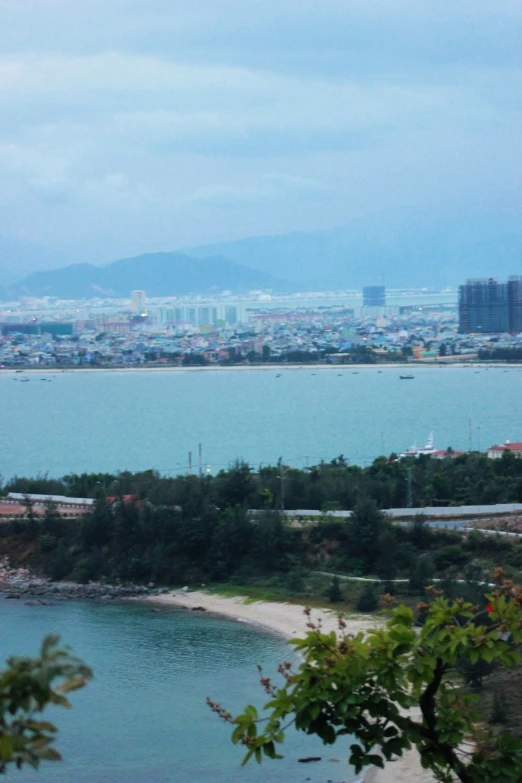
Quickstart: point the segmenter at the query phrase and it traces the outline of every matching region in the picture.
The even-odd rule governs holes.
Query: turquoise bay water
[[[45,607],[29,607],[20,602],[0,599],[0,666],[10,654],[35,654],[45,633],[55,632],[93,667],[96,679],[84,690],[72,695],[73,710],[55,710],[48,715],[59,727],[59,747],[65,759],[61,764],[45,764],[37,774],[31,770],[12,773],[18,783],[226,783],[300,783],[308,779],[312,783],[351,783],[356,777],[346,762],[349,742],[344,743],[344,757],[340,746],[326,748],[316,739],[290,732],[282,761],[264,761],[261,767],[253,763],[241,769],[242,749],[232,746],[229,729],[204,704],[207,695],[235,711],[252,702],[259,706],[267,700],[257,683],[257,662],[270,674],[275,674],[277,663],[289,658],[289,648],[280,638],[237,622],[179,610],[152,612],[151,606],[138,604],[68,603]],[[296,758],[309,755],[323,756],[324,760],[318,764],[300,765]],[[340,764],[328,761],[332,757],[340,759]]]
[[[438,448],[466,449],[470,445],[483,449],[497,442],[522,440],[522,367],[507,370],[500,368],[414,368],[414,380],[400,380],[400,368],[362,369],[353,368],[152,372],[52,373],[52,383],[41,382],[39,373],[30,374],[30,383],[20,383],[21,375],[0,374],[0,472],[4,477],[42,473],[58,476],[71,472],[133,470],[153,468],[176,473],[186,470],[190,450],[196,467],[198,443],[202,442],[204,463],[214,472],[240,456],[256,465],[276,462],[281,455],[287,464],[299,467],[343,454],[352,462],[366,465],[377,456],[424,442],[432,430]]]

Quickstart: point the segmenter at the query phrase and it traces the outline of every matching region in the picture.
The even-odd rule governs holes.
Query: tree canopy
[[[432,588],[432,601],[419,605],[419,621],[415,620],[414,611],[403,604],[391,610],[386,626],[352,636],[346,632],[346,623],[340,618],[339,633],[323,634],[320,624],[309,621],[310,630],[304,638],[290,641],[304,659],[297,668],[287,661],[278,668],[285,681],[280,688],[261,673],[261,684],[270,698],[261,718],[252,704],[234,718],[222,706],[209,700],[210,707],[233,726],[232,741],[245,747],[246,759],[281,758],[276,749],[284,740],[285,731],[292,725],[298,730],[317,735],[329,745],[345,734],[354,738],[349,759],[359,773],[367,765],[381,766],[414,746],[420,754],[423,767],[430,769],[440,783],[459,780],[465,783],[515,783],[522,779],[522,741],[506,731],[495,731],[484,724],[475,710],[476,695],[466,689],[459,677],[459,664],[464,660],[473,665],[483,662],[511,669],[522,660],[518,647],[522,639],[522,589],[504,578],[499,570],[497,587],[486,596],[488,603],[485,610],[459,599],[449,600]]]

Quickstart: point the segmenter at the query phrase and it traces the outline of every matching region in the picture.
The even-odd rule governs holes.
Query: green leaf
[[[0,760],[6,762],[11,760],[13,753],[13,744],[12,737],[7,734],[2,734],[0,737]]]

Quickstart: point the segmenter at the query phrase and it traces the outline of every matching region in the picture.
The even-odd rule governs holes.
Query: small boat
[[[277,374],[276,377],[277,378],[281,377],[281,374]]]
[[[404,380],[407,379],[414,379],[414,376],[412,375],[400,375],[400,379]]]

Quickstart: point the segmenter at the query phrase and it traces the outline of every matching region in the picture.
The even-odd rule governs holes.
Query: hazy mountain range
[[[43,245],[19,238],[0,235],[0,287],[17,281],[39,269],[52,269],[66,265],[68,260],[61,252],[57,252]]]
[[[306,291],[360,287],[381,282],[383,275],[388,288],[457,285],[469,277],[506,277],[512,274],[522,274],[522,230],[520,222],[512,218],[494,218],[487,212],[440,216],[424,211],[402,210],[382,216],[372,215],[331,230],[246,238],[238,241],[186,248],[177,252],[151,253],[117,261],[107,265],[77,264],[64,267],[62,259],[55,261],[61,268],[43,272],[34,272],[15,284],[4,283],[3,298],[17,298],[21,295],[54,295],[63,298],[86,298],[94,296],[127,296],[133,288],[143,289],[151,296],[219,292],[225,290],[240,293],[255,289]],[[25,270],[19,248],[11,249],[0,242],[0,266],[3,270],[19,268],[21,278]],[[30,258],[42,268],[50,252],[45,250],[43,258],[30,252],[30,246],[25,255],[25,268]]]
[[[440,217],[423,211],[402,211],[381,216],[372,215],[333,230],[309,232],[298,232],[277,236],[264,236],[186,249],[187,254],[197,257],[218,254],[264,271],[283,276],[295,290],[334,290],[340,288],[356,288],[381,282],[383,274],[390,288],[457,285],[469,277],[506,277],[512,274],[522,274],[522,232],[520,223],[514,220],[494,220],[487,214],[471,214]]]
[[[21,296],[41,296],[51,295],[66,299],[75,299],[97,297],[128,297],[132,289],[144,289],[148,296],[186,295],[196,293],[218,293],[224,290],[229,290],[234,293],[243,293],[255,289],[288,289],[288,284],[273,275],[250,268],[218,256],[198,259],[179,253],[153,253],[116,261],[101,268],[90,264],[77,264],[50,271],[33,273],[19,283],[5,287],[4,298],[17,299]]]

